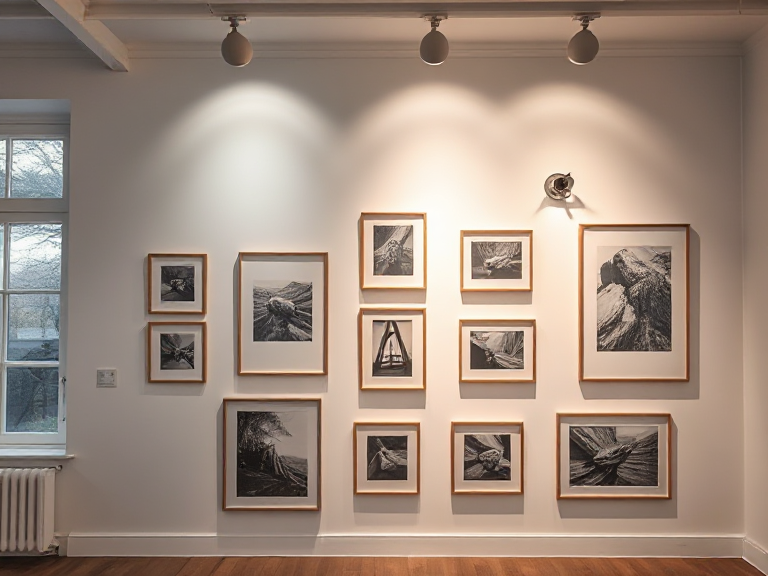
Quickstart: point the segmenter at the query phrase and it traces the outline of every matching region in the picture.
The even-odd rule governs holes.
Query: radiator
[[[46,552],[54,543],[54,506],[55,468],[0,468],[0,553],[15,552]]]

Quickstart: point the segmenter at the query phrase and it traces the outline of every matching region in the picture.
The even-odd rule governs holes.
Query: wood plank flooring
[[[625,559],[605,558],[601,559],[581,558],[466,558],[298,557],[233,557],[229,558],[207,557],[185,558],[20,558],[0,558],[0,576],[309,576],[700,576],[762,576],[759,571],[741,559]]]

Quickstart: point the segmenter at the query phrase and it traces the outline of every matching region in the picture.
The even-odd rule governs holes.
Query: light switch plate
[[[117,387],[117,370],[112,368],[110,369],[97,369],[97,380],[96,385],[101,388],[106,387]]]

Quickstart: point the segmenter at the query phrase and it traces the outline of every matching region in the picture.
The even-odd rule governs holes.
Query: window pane
[[[6,432],[43,432],[54,433],[58,432],[58,368],[7,368],[6,409]]]
[[[7,359],[11,361],[26,361],[30,362],[45,361],[59,361],[59,294],[11,294],[9,298],[9,305]]]
[[[61,224],[10,224],[9,289],[51,289],[56,290],[60,289],[61,269]]]
[[[63,140],[38,140],[26,139],[24,140],[12,140],[11,192],[10,196],[16,198],[61,198],[63,194]]]
[[[6,169],[7,155],[7,140],[2,140],[0,143],[0,196],[4,197],[5,195]]]
[[[5,225],[0,223],[0,286],[1,288],[3,283],[4,259],[4,241]]]

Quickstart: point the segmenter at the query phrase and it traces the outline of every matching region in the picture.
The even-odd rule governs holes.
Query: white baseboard
[[[764,574],[768,574],[768,552],[758,545],[746,537],[743,544],[743,558],[752,565]]]
[[[580,556],[601,557],[726,557],[741,558],[745,550],[743,536],[614,535],[345,535],[301,536],[222,536],[214,534],[100,534],[72,533],[65,537],[60,535],[59,540],[66,540],[67,554],[71,556],[495,556],[524,557]]]

